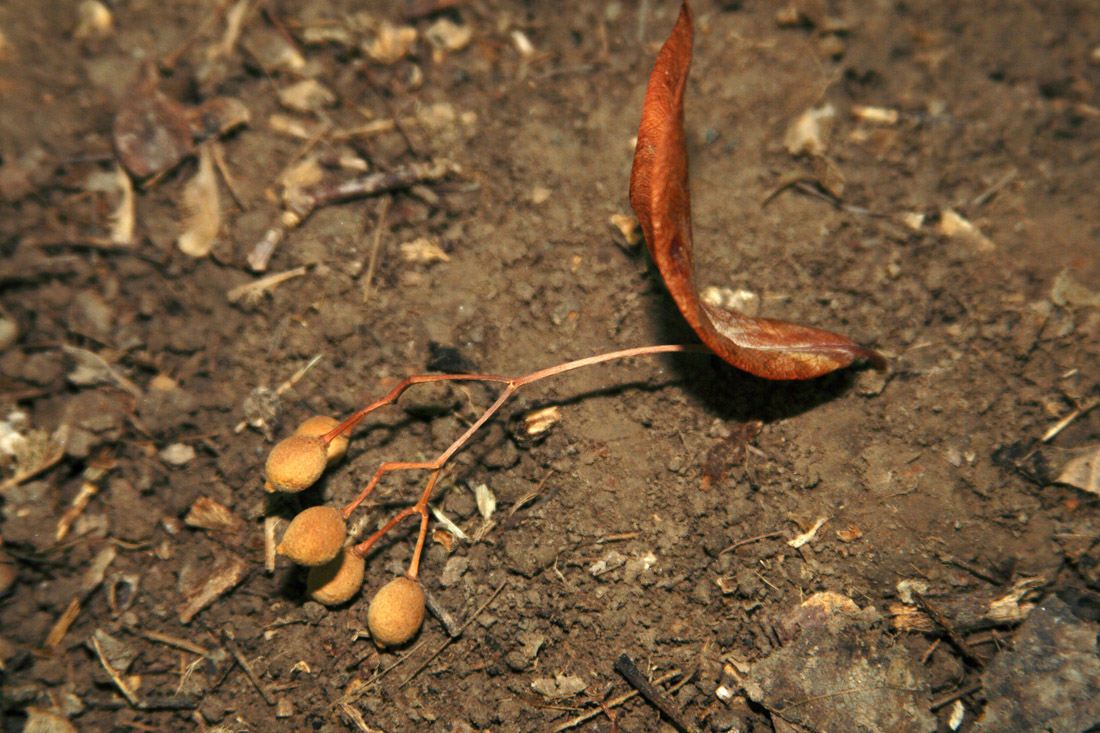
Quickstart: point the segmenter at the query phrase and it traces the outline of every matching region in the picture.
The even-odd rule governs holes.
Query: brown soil
[[[687,103],[699,284],[758,293],[763,314],[842,332],[890,357],[889,373],[852,370],[807,383],[767,383],[700,356],[646,358],[591,368],[526,388],[452,464],[433,503],[472,536],[482,525],[472,488],[485,483],[498,500],[494,523],[476,542],[431,543],[421,573],[428,591],[466,628],[455,640],[431,616],[409,648],[379,652],[365,636],[367,597],[409,561],[415,522],[388,536],[368,561],[365,593],[335,610],[307,602],[303,572],[281,560],[274,575],[264,571],[263,513],[291,516],[299,503],[348,502],[383,460],[425,460],[442,450],[492,401],[493,389],[470,384],[428,401],[445,411],[433,417],[390,407],[357,431],[346,460],[303,498],[271,503],[262,490],[262,463],[273,442],[313,413],[345,415],[428,365],[441,344],[479,371],[518,375],[570,359],[636,345],[693,342],[640,245],[629,245],[608,218],[628,211],[626,187],[645,82],[677,3],[471,1],[408,22],[423,33],[442,17],[473,29],[468,47],[435,54],[424,40],[391,66],[368,61],[362,10],[396,22],[411,3],[275,0],[244,16],[243,39],[208,73],[203,56],[224,33],[227,2],[113,2],[113,31],[76,39],[76,4],[18,0],[0,5],[0,314],[20,335],[0,353],[0,421],[32,442],[67,425],[63,456],[33,478],[7,481],[31,459],[3,455],[2,537],[18,577],[0,605],[4,641],[3,730],[21,730],[29,707],[68,716],[81,730],[317,730],[546,731],[631,689],[612,665],[624,652],[652,679],[677,669],[691,679],[670,696],[683,720],[704,730],[789,730],[766,705],[714,691],[785,643],[775,629],[809,595],[830,590],[882,615],[876,623],[927,676],[921,706],[966,688],[964,732],[988,703],[976,668],[941,633],[900,630],[889,618],[901,580],[922,581],[927,602],[941,608],[1036,577],[1029,601],[1057,595],[1085,620],[1097,621],[1100,507],[1095,496],[1054,482],[1064,461],[1100,438],[1100,313],[1087,291],[1067,298],[1055,283],[1100,284],[1097,166],[1100,150],[1100,19],[1090,2],[1063,0],[1040,12],[1027,4],[806,2],[794,26],[780,25],[773,2],[698,0],[696,51]],[[198,168],[194,157],[136,189],[136,243],[105,246],[114,200],[86,189],[89,175],[115,170],[112,124],[146,58],[162,60],[161,91],[190,106],[220,94],[243,101],[252,123],[220,139],[238,202],[219,179],[224,221],[210,256],[194,259],[178,251],[183,190]],[[357,156],[378,171],[443,157],[461,172],[390,197],[373,272],[368,267],[384,196],[320,208],[276,249],[268,272],[307,269],[255,299],[230,303],[226,292],[254,279],[245,258],[279,211],[277,177],[300,156]],[[799,114],[828,102],[839,112],[827,139],[829,164],[788,154],[783,135]],[[417,495],[425,474],[393,474],[359,513],[362,537]],[[276,93],[306,75],[331,89],[337,102],[313,114],[283,110]],[[559,404],[562,418],[540,443],[513,439],[517,418],[533,407]],[[271,404],[265,425],[238,428],[261,388],[276,389],[318,354],[322,360]],[[637,699],[615,709],[621,731],[662,730],[656,709]],[[204,581],[234,575],[244,576],[184,624],[180,612]],[[184,522],[203,496],[236,515],[213,530]],[[270,120],[276,114],[331,127],[311,141],[280,133]],[[307,64],[297,72],[273,67],[268,49],[291,39]],[[448,261],[408,262],[400,245],[423,238],[441,247]],[[339,140],[332,132],[398,116],[402,130]],[[998,653],[987,629],[959,624],[985,661]],[[856,104],[897,110],[896,124],[877,124],[850,114]],[[982,232],[948,236],[938,222],[950,208]],[[339,29],[351,41],[306,45],[305,28]],[[116,663],[142,710],[122,697],[99,655]],[[764,423],[739,462],[741,423]],[[829,521],[800,549],[787,544],[822,517]],[[1043,433],[1077,408],[1086,408],[1048,443]],[[611,730],[602,713],[574,730]],[[529,38],[535,52],[520,54],[513,32]],[[46,642],[68,607],[72,623]],[[361,174],[325,169],[332,182]],[[948,704],[932,711],[947,731]],[[728,471],[703,488],[715,464]],[[1012,620],[994,634],[1011,641]]]

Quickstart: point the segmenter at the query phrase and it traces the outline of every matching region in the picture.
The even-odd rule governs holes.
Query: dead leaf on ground
[[[902,730],[935,730],[937,724],[928,709],[930,694],[927,670],[882,627],[880,615],[872,608],[860,610],[851,600],[834,593],[820,594],[786,614],[775,627],[784,646],[750,668],[744,686],[747,695],[777,716],[815,731]]]
[[[1080,619],[1059,597],[1051,597],[1036,609],[1018,629],[1012,647],[1001,651],[988,666],[982,677],[985,697],[988,701],[982,717],[972,730],[976,733],[990,733],[1009,730],[1038,730],[1069,733],[1089,729],[1100,717],[1100,658],[1098,654],[1097,639],[1100,625]]]

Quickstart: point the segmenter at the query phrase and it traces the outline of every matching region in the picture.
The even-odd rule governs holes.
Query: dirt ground
[[[382,652],[366,636],[366,599],[410,560],[416,527],[402,524],[369,558],[363,594],[331,610],[307,600],[303,571],[282,560],[265,571],[265,515],[285,519],[306,504],[348,502],[383,461],[433,458],[493,401],[494,387],[466,384],[372,416],[319,488],[283,502],[264,495],[262,469],[271,444],[311,414],[347,415],[410,374],[457,368],[516,376],[563,361],[636,345],[694,342],[644,252],[609,220],[629,212],[627,185],[645,81],[679,6],[670,0],[585,2],[310,0],[68,3],[12,0],[0,6],[0,401],[2,730],[541,731],[555,730],[612,731],[1086,730],[1095,723],[1100,587],[1098,495],[1056,480],[1100,441],[1100,19],[1091,2],[858,3],[696,0],[697,32],[687,107],[699,282],[723,296],[746,290],[761,314],[841,332],[889,357],[887,373],[853,369],[806,383],[767,383],[703,356],[646,357],[594,367],[524,388],[451,464],[432,503],[469,536],[460,540],[433,522],[421,578],[460,634],[431,616],[409,646]],[[250,121],[201,143],[222,211],[209,254],[185,255],[177,240],[195,218],[184,191],[202,171],[193,153],[145,178],[118,175],[115,115],[152,91],[135,85],[146,67],[164,98],[193,108],[219,95],[238,99]],[[254,246],[280,217],[286,185],[317,174],[330,183],[433,161],[452,165],[444,177],[318,209],[285,236],[262,274],[251,269]],[[426,475],[392,473],[356,516],[360,538],[417,497]],[[829,105],[835,110],[819,155],[791,155],[784,139],[802,113]],[[638,697],[614,663],[624,653],[668,698],[670,716]],[[524,435],[523,415],[556,404],[561,418],[538,440]],[[487,521],[474,496],[481,484],[497,501]],[[233,290],[278,272],[290,278],[246,293]],[[1050,629],[1074,630],[1073,656]]]

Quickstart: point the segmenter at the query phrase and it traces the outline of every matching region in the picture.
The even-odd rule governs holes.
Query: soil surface
[[[1019,3],[697,1],[695,55],[686,105],[699,284],[769,316],[841,332],[889,357],[888,372],[851,369],[807,383],[768,383],[701,355],[645,357],[588,368],[525,387],[448,465],[431,503],[466,533],[461,539],[433,520],[420,578],[458,636],[431,615],[409,646],[380,651],[366,634],[366,600],[411,560],[417,523],[399,524],[369,556],[363,593],[333,609],[308,601],[304,571],[283,559],[265,571],[265,535],[308,504],[347,504],[383,461],[426,461],[441,453],[492,401],[499,387],[470,383],[426,390],[371,416],[318,488],[284,499],[263,492],[264,459],[273,444],[311,414],[348,415],[413,373],[465,370],[516,376],[576,358],[639,345],[695,342],[636,239],[610,222],[628,213],[627,184],[646,79],[679,8],[675,2],[353,2],[349,0],[60,3],[17,0],[0,4],[0,536],[3,731],[50,723],[57,731],[166,730],[552,731],[587,713],[570,731],[979,730],[985,713],[1020,731],[1049,720],[1009,686],[1012,651],[1056,659],[1019,635],[1074,623],[1095,648],[1100,602],[1100,505],[1095,494],[1057,481],[1066,463],[1100,444],[1100,215],[1100,18],[1091,2]],[[244,105],[248,124],[181,138],[182,160],[140,177],[118,173],[117,118],[150,98],[192,109],[220,95]],[[437,160],[449,165],[444,176],[318,208],[278,244],[262,274],[248,264],[296,182],[356,180],[374,171],[407,172]],[[361,539],[420,494],[425,471],[391,472],[351,522]],[[818,150],[792,155],[784,141],[803,113],[830,105]],[[669,717],[642,699],[614,665],[623,654],[668,697]],[[170,147],[169,124],[150,112],[143,162]],[[1090,726],[1069,684],[1057,731]],[[208,254],[184,254],[180,234],[207,226],[214,235]],[[554,405],[560,414],[547,432],[528,436],[524,415]],[[210,197],[193,193],[204,168],[222,213],[210,223]],[[1092,679],[1087,654],[1062,672],[1064,679]],[[290,277],[244,293],[233,290],[279,272]],[[496,501],[491,517],[474,496],[482,484]],[[896,690],[903,700],[858,696],[868,690]],[[1056,678],[1030,671],[1038,688]]]

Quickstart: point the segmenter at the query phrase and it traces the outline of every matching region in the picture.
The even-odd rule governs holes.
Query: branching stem
[[[703,344],[663,345],[636,347],[578,359],[514,378],[487,374],[433,375],[415,375],[403,379],[385,396],[363,407],[321,438],[326,445],[340,435],[348,435],[360,422],[377,409],[395,403],[408,388],[418,384],[447,381],[475,381],[504,383],[505,387],[497,398],[462,435],[432,461],[410,462],[385,462],[381,464],[362,492],[340,511],[346,521],[376,487],[383,475],[394,470],[428,470],[433,472],[417,503],[399,512],[369,538],[352,549],[355,554],[364,557],[378,540],[404,518],[417,514],[421,517],[420,531],[415,551],[407,575],[415,580],[417,576],[428,524],[427,504],[442,469],[452,456],[468,442],[520,387],[584,367],[627,358],[665,353],[713,353]]]

